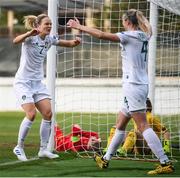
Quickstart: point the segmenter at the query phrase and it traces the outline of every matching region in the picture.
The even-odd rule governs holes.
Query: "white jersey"
[[[122,51],[121,56],[122,54],[122,61],[123,79],[123,83],[145,84],[148,84],[147,65],[147,56],[148,42],[150,38],[148,35],[141,31],[127,31],[125,32],[117,33],[117,35],[120,39],[120,46],[122,47]]]
[[[25,80],[42,80],[44,76],[43,65],[43,63],[46,58],[48,49],[52,46],[50,45],[57,45],[58,39],[55,37],[48,35],[47,35],[43,41],[38,34],[37,36],[32,36],[25,39],[25,40],[22,44],[21,52],[20,65],[15,77],[16,79]]]

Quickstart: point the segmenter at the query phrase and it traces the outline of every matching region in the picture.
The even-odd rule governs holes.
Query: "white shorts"
[[[123,86],[123,102],[121,110],[122,113],[129,117],[130,117],[131,113],[133,112],[140,111],[146,111],[146,102],[148,94],[148,85],[143,85],[128,83],[124,83]]]
[[[14,83],[14,89],[17,100],[19,105],[30,103],[36,103],[43,99],[47,98],[51,99],[50,95],[45,85],[41,81],[25,80],[15,80]]]

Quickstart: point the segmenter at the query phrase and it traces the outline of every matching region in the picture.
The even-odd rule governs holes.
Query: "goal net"
[[[78,36],[82,38],[82,44],[74,48],[57,48],[57,59],[55,73],[56,71],[55,100],[55,117],[59,130],[54,131],[56,132],[55,148],[59,151],[76,151],[79,156],[91,156],[94,151],[100,146],[96,143],[101,139],[101,152],[105,151],[110,133],[111,128],[115,125],[117,116],[121,106],[122,96],[122,88],[121,51],[118,43],[96,39],[87,34],[80,31],[70,29],[66,25],[68,20],[75,17],[79,19],[80,23],[88,26],[97,28],[103,31],[115,33],[123,31],[122,22],[122,15],[127,9],[134,8],[140,10],[149,19],[151,1],[157,7],[158,15],[150,18],[157,18],[157,24],[155,31],[157,27],[157,35],[154,39],[155,41],[154,46],[155,66],[150,69],[155,77],[151,80],[154,85],[150,86],[154,92],[153,97],[153,114],[157,116],[162,124],[165,126],[170,133],[170,147],[169,154],[172,158],[179,149],[180,139],[180,107],[180,82],[179,78],[180,74],[180,15],[180,1],[176,0],[153,0],[149,1],[141,0],[57,0],[57,15],[58,33],[61,39],[72,39]],[[117,157],[152,159],[156,158],[150,153],[146,154],[143,150],[141,154],[134,149],[125,154],[117,153]],[[134,127],[131,121],[127,128],[127,135]],[[163,129],[159,134],[163,145],[164,135]],[[93,134],[93,138],[90,142],[89,136]],[[146,147],[143,142],[142,148]],[[133,148],[137,148],[134,144]],[[98,138],[98,141],[94,138]]]

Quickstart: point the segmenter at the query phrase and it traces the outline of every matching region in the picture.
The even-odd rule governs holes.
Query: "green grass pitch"
[[[156,163],[150,162],[139,161],[125,160],[113,160],[111,161],[108,169],[104,170],[97,168],[95,163],[93,159],[87,158],[82,158],[78,157],[75,153],[59,153],[59,158],[54,160],[42,159],[37,159],[36,160],[39,146],[39,134],[40,116],[37,117],[32,127],[25,143],[25,151],[28,158],[35,158],[34,160],[24,163],[17,161],[16,157],[13,155],[12,150],[16,144],[17,140],[18,129],[21,121],[24,116],[24,114],[20,112],[1,112],[0,115],[0,177],[147,177],[147,171],[153,169]],[[178,162],[174,162],[175,170],[174,174],[166,175],[165,174],[156,176],[157,177],[161,176],[166,177],[180,177],[180,152],[175,150],[174,154],[177,161]]]

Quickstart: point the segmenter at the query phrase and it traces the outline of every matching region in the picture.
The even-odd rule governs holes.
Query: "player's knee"
[[[34,121],[34,120],[36,116],[36,110],[33,110],[26,112],[26,117],[32,121]]]
[[[46,111],[43,113],[43,118],[49,120],[51,120],[52,116],[52,111],[50,110]]]

